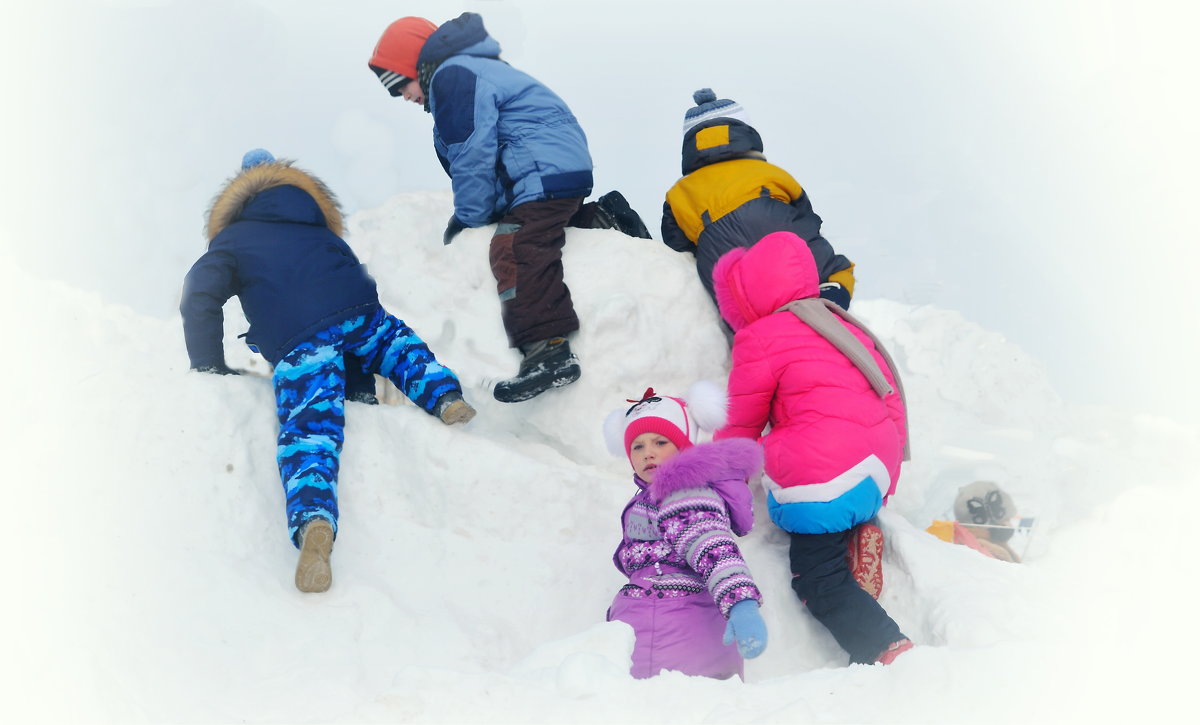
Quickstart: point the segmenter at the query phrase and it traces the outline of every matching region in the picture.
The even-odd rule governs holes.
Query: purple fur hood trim
[[[648,492],[652,501],[658,506],[666,498],[677,491],[708,486],[719,481],[733,479],[745,481],[761,473],[763,468],[763,451],[759,442],[746,438],[730,438],[723,440],[698,444],[680,452],[656,470],[655,479]]]

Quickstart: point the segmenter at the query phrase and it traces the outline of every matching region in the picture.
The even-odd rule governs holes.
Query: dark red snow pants
[[[562,336],[579,329],[579,320],[574,310],[569,290],[565,284],[561,253],[565,242],[565,227],[580,205],[581,197],[530,202],[515,207],[500,220],[490,246],[490,262],[501,303],[503,323],[511,346],[518,347],[541,340]]]

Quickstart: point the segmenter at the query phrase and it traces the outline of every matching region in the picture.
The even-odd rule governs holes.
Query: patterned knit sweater
[[[734,538],[749,532],[753,525],[752,496],[747,481],[762,471],[762,450],[756,442],[745,439],[730,440],[701,444],[685,449],[658,468],[652,486],[634,476],[639,489],[622,512],[623,538],[614,555],[614,564],[631,579],[618,595],[629,597],[679,597],[708,591],[725,617],[737,601],[762,598]]]

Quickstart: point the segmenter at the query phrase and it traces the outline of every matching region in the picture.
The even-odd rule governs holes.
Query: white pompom
[[[701,430],[714,431],[722,427],[726,421],[726,407],[727,399],[722,389],[711,381],[702,380],[690,385],[685,399],[690,417]]]
[[[624,450],[625,410],[619,409],[611,412],[606,418],[603,425],[603,430],[606,446],[612,456],[620,458],[627,456],[628,452]]]

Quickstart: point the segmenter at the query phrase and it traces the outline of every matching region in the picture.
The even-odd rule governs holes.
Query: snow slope
[[[1036,360],[954,311],[876,299],[855,300],[855,311],[884,339],[899,363],[909,395],[914,456],[882,521],[888,538],[883,604],[919,646],[891,667],[844,666],[844,655],[788,588],[785,539],[764,517],[743,544],[765,598],[770,647],[748,665],[745,684],[670,675],[638,682],[626,676],[632,631],[603,617],[622,576],[611,565],[620,509],[632,489],[626,462],[606,456],[599,430],[605,414],[645,388],[679,392],[700,377],[724,382],[728,349],[687,256],[609,231],[570,230],[564,263],[583,327],[575,343],[585,374],[576,385],[509,407],[490,399],[491,384],[515,371],[517,356],[505,344],[486,256],[489,229],[469,230],[445,248],[439,234],[452,206],[447,192],[405,193],[349,218],[348,239],[378,280],[385,306],[412,325],[462,378],[479,416],[467,426],[449,430],[410,405],[350,406],[341,482],[342,526],[334,555],[334,587],[323,595],[301,595],[291,583],[295,552],[287,540],[275,456],[271,387],[263,378],[189,374],[179,321],[144,316],[76,288],[30,275],[9,260],[0,267],[0,284],[16,302],[5,325],[32,355],[4,357],[9,413],[4,419],[9,525],[0,716],[5,722],[663,722],[1052,722],[1119,718],[1172,719],[1187,700],[1190,654],[1200,643],[1190,625],[1190,511],[1199,481],[1183,455],[1200,441],[1194,426],[1061,404]],[[946,516],[958,487],[981,477],[999,481],[1039,524],[1021,566],[992,561],[923,533],[930,520]],[[228,305],[226,330],[229,363],[264,371],[234,337],[245,329],[236,303]]]

